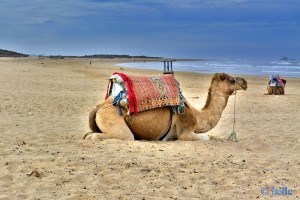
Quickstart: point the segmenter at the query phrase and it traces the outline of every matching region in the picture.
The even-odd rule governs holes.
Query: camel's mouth
[[[247,85],[241,85],[241,87],[243,90],[247,90]]]
[[[245,90],[247,89],[247,83],[245,79],[238,77],[237,76],[236,81],[238,88],[236,89]]]

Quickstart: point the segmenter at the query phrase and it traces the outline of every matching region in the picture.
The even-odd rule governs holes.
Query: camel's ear
[[[218,76],[219,80],[224,81],[226,79],[227,75],[228,74],[223,73],[219,73]]]

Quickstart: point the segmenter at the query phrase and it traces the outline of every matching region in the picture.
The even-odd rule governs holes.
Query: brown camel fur
[[[82,139],[108,139],[113,138],[125,140],[143,139],[146,140],[158,140],[162,139],[165,141],[172,139],[187,140],[208,140],[209,136],[200,133],[204,133],[210,130],[216,126],[227,104],[229,96],[236,90],[247,90],[247,82],[242,78],[238,77],[234,78],[224,73],[216,73],[212,79],[210,88],[209,88],[207,100],[205,106],[200,110],[193,107],[185,100],[185,104],[186,106],[184,114],[172,114],[169,107],[158,108],[141,112],[137,116],[133,114],[127,116],[125,108],[123,111],[124,117],[118,115],[118,107],[112,105],[113,97],[109,98],[101,104],[96,107],[90,114],[90,127],[92,131],[87,133],[82,136]]]
[[[285,93],[284,86],[267,86],[267,89],[268,93],[266,94],[270,95],[274,94],[275,95],[284,95]]]

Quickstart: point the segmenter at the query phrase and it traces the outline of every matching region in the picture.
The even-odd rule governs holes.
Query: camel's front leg
[[[192,141],[199,140],[208,140],[211,138],[207,135],[202,133],[203,134],[197,134],[194,132],[196,128],[197,124],[197,120],[191,112],[190,110],[186,110],[188,111],[184,114],[186,115],[177,115],[176,124],[176,131],[178,135],[178,140]]]

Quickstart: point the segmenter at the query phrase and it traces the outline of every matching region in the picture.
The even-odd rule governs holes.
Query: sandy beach
[[[80,140],[81,135],[89,131],[88,122],[89,112],[98,104],[104,100],[108,79],[112,73],[117,71],[133,74],[156,75],[161,71],[120,68],[115,65],[121,62],[127,62],[131,60],[96,59],[0,58],[0,131],[1,135],[0,148],[0,199],[123,199],[144,199],[148,200],[165,199],[280,199],[300,199],[300,79],[282,77],[287,79],[286,96],[265,95],[269,77],[249,76],[241,76],[248,81],[248,91],[238,91],[236,99],[236,125],[235,129],[239,142],[227,141],[233,127],[234,96],[230,97],[219,124],[207,134],[213,137],[208,141],[171,141],[167,142],[155,141],[124,141],[118,140],[92,141]],[[202,108],[205,103],[212,74],[196,74],[184,72],[179,72],[174,75],[180,83],[183,94],[194,107]],[[290,195],[278,194],[275,190],[282,191],[286,188]]]

